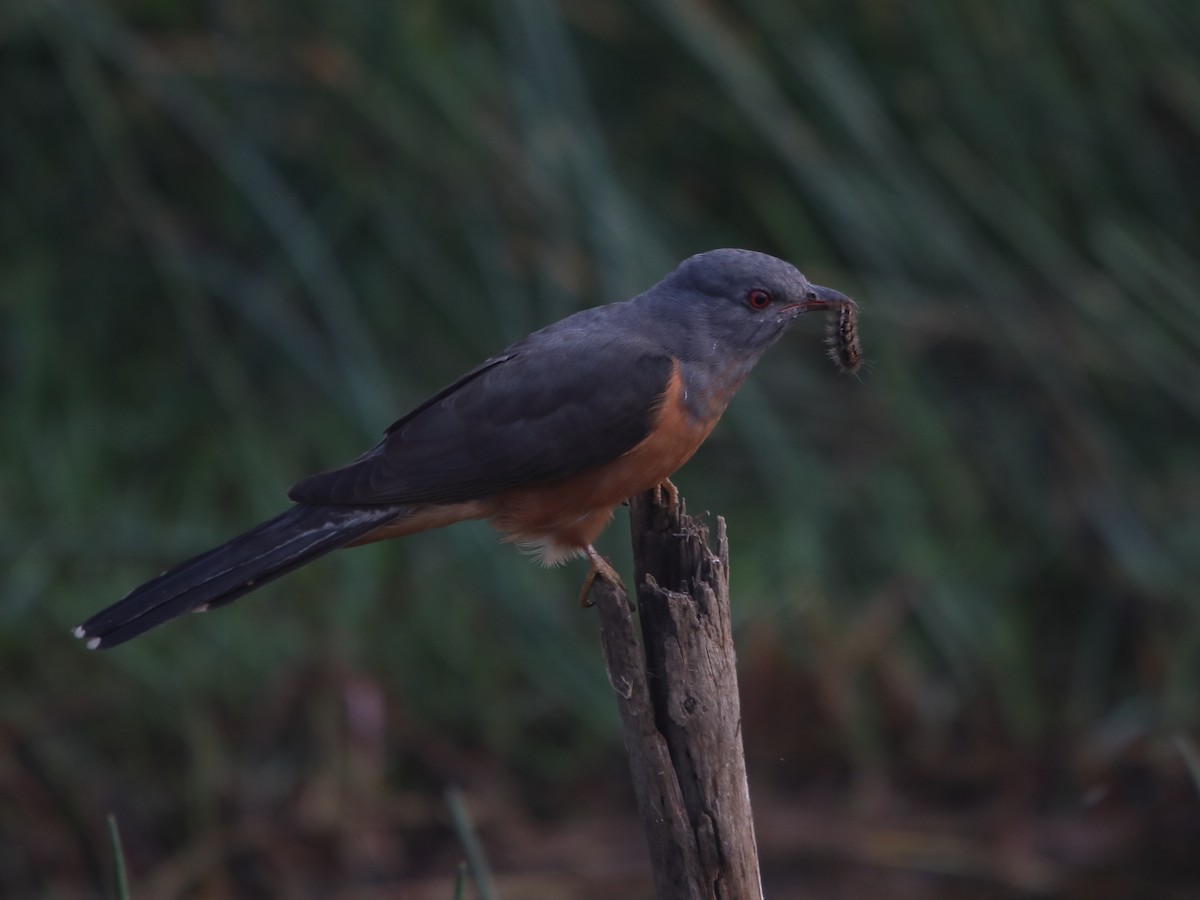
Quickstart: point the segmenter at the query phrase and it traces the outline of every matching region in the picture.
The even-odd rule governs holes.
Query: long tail
[[[92,649],[114,647],[184,613],[222,606],[320,556],[359,538],[382,524],[406,514],[408,507],[352,508],[299,504],[220,546],[180,564],[130,592],[118,602],[96,614],[75,629],[74,634]]]

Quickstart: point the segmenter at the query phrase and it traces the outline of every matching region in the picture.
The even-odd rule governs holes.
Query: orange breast
[[[632,496],[649,489],[667,479],[691,457],[714,427],[720,413],[706,420],[697,420],[683,404],[683,382],[677,362],[647,437],[617,459],[577,475],[542,484],[508,489],[483,502],[493,507],[490,516],[495,527],[506,534],[505,538],[534,546],[545,563],[554,564],[579,553],[594,541],[610,520],[615,506]]]

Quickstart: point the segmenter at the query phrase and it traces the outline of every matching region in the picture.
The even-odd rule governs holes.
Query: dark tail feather
[[[314,559],[359,538],[380,525],[406,513],[406,507],[352,508],[299,504],[222,545],[178,565],[134,590],[115,604],[99,612],[74,630],[75,637],[87,640],[88,649],[107,648],[120,644],[180,615],[224,605]]]

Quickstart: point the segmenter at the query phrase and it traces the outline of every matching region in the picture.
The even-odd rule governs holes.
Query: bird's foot
[[[665,503],[667,507],[672,509],[677,506],[679,497],[679,492],[676,486],[668,478],[653,487],[655,503],[661,505]]]
[[[590,598],[591,590],[597,578],[604,580],[615,587],[620,587],[622,583],[618,574],[608,561],[590,544],[585,551],[590,564],[590,569],[581,589],[579,600],[581,608],[589,608],[595,604]]]

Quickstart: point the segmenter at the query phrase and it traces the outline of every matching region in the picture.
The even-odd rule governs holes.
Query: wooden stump
[[[676,505],[650,491],[630,502],[638,606],[642,638],[639,645],[625,588],[596,579],[592,594],[600,613],[602,642],[610,681],[616,693],[637,802],[647,835],[658,900],[746,900],[762,896],[741,735],[741,723],[728,595],[728,549],[724,520],[717,517],[717,552],[708,549],[708,528],[687,516],[680,501]]]

